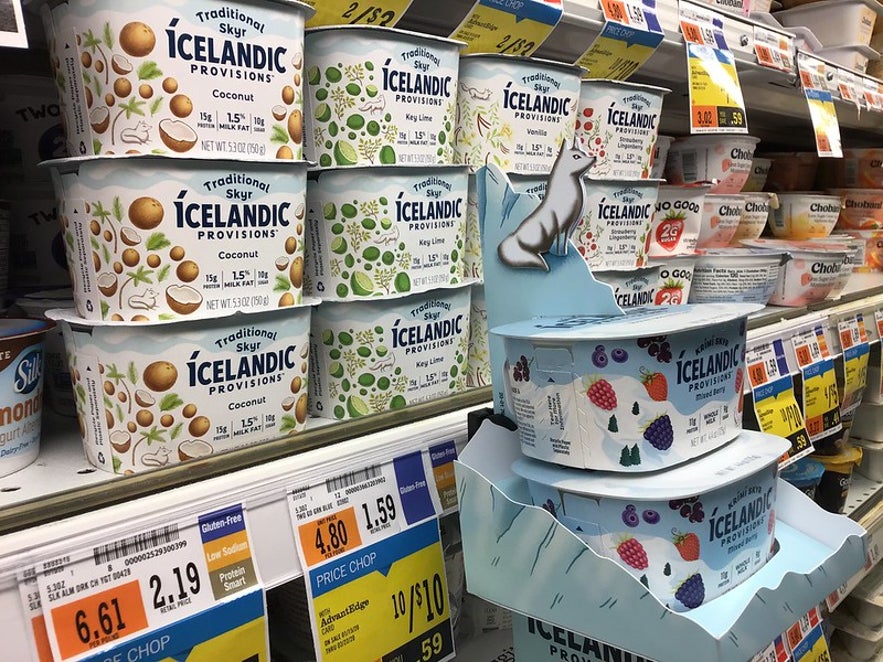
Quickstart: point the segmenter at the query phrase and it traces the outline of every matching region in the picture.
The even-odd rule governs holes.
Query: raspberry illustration
[[[675,598],[683,604],[688,609],[693,609],[700,606],[703,602],[705,598],[705,590],[702,578],[699,573],[695,573],[687,578],[685,581],[680,584],[675,594]]]
[[[772,533],[774,529],[775,523],[775,511],[771,510],[769,514],[768,522],[767,527],[768,535]]]
[[[735,389],[737,393],[741,396],[743,387],[744,375],[742,368],[741,367],[737,369],[735,379]]]
[[[642,367],[640,371],[641,373],[641,381],[650,398],[655,401],[662,402],[667,400],[668,392],[668,386],[666,377],[661,372],[651,372]]]
[[[700,542],[698,536],[692,532],[685,534],[673,528],[672,532],[673,538],[673,542],[681,557],[685,561],[693,561],[698,560],[700,553]]]
[[[671,446],[673,442],[673,430],[670,418],[667,414],[663,414],[652,421],[650,425],[644,430],[643,438],[651,444],[656,449],[662,451],[668,450]]]
[[[646,552],[642,544],[635,538],[628,536],[623,539],[618,545],[616,550],[623,562],[629,566],[638,570],[642,570],[648,567],[648,560]]]
[[[601,379],[592,383],[587,392],[587,396],[594,405],[606,411],[613,411],[617,406],[617,400],[615,392],[611,384],[605,379]]]

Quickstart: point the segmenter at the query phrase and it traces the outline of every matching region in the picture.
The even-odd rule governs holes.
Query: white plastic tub
[[[748,136],[736,135],[724,136],[694,136],[677,140],[670,146],[665,171],[665,177],[670,184],[711,183],[710,193],[735,194],[741,191],[751,173],[751,166],[755,148],[761,139]]]
[[[683,186],[663,185],[659,187],[649,239],[648,255],[655,258],[691,254],[695,251],[702,224],[704,203],[708,188],[703,186]]]
[[[759,193],[741,193],[744,203],[744,209],[738,226],[731,240],[731,244],[739,246],[742,239],[756,239],[761,235],[767,224],[769,214],[778,204],[778,200],[775,194],[761,192]]]
[[[877,18],[883,11],[874,0],[828,0],[824,2],[815,2],[775,13],[774,17],[785,27],[798,27],[803,26],[809,28],[824,46],[829,47],[855,43],[869,45]]]
[[[828,195],[811,192],[784,192],[778,194],[778,206],[772,208],[769,218],[769,226],[773,235],[783,239],[802,240],[827,237],[832,231],[840,215],[843,204],[839,196]]]
[[[723,248],[730,244],[738,229],[745,211],[746,199],[740,194],[715,194],[709,193],[704,199],[702,220],[698,240],[696,245],[697,249]]]
[[[658,135],[652,153],[652,161],[650,175],[650,179],[660,179],[664,177],[664,171],[669,149],[675,138],[671,136],[662,135]]]
[[[742,188],[743,193],[759,192],[764,190],[768,174],[772,165],[772,159],[755,156],[752,160],[751,171],[748,178]]]
[[[849,252],[848,248],[842,244],[817,242],[756,239],[742,242],[747,246],[787,253],[788,257],[779,273],[775,289],[768,304],[788,307],[801,306],[821,301],[827,298],[837,283],[846,256]]]
[[[623,309],[640,307],[678,305],[686,304],[690,293],[694,264],[693,256],[682,257],[651,261],[648,266],[630,271],[593,271],[595,278],[611,286],[618,305]]]
[[[753,251],[745,248],[724,248],[699,251],[694,269],[693,283],[689,303],[736,302],[754,303],[766,306],[774,291],[785,253]]]
[[[877,189],[855,189],[836,188],[829,191],[832,195],[837,195],[841,198],[842,208],[836,226],[837,230],[866,230],[883,229],[883,190]]]
[[[879,53],[868,46],[860,44],[845,45],[821,49],[813,54],[831,61],[857,73],[865,73],[868,67],[869,61],[880,59]]]

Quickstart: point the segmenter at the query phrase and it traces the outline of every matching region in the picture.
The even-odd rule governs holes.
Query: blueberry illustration
[[[603,353],[595,352],[592,357],[592,363],[597,367],[602,369],[606,367],[608,363],[608,357]]]
[[[629,527],[637,527],[640,523],[640,519],[637,513],[633,510],[625,509],[622,514],[622,520],[625,525]]]
[[[620,363],[624,363],[628,359],[628,355],[627,351],[621,348],[617,348],[611,351],[611,357],[614,362]]]
[[[658,512],[654,510],[648,509],[642,512],[642,516],[645,522],[649,524],[657,524],[660,520],[660,516]]]

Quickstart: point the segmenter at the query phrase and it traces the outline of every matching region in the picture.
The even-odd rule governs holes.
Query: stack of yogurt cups
[[[47,39],[57,84],[68,152],[82,156],[48,162],[73,289],[73,306],[47,312],[63,329],[73,397],[87,459],[102,470],[130,474],[294,435],[304,429],[308,415],[309,323],[312,302],[303,296],[307,163],[302,160],[304,139],[304,22],[313,10],[299,2],[260,2],[229,11],[205,0],[183,6],[171,0],[152,3],[72,0],[55,4],[45,16]]]
[[[306,157],[316,164],[308,176],[305,291],[323,300],[312,315],[310,409],[314,416],[342,420],[400,408],[465,390],[469,336],[470,294],[465,269],[467,169],[455,164],[453,149],[461,42],[398,30],[368,26],[320,27],[306,32]]]

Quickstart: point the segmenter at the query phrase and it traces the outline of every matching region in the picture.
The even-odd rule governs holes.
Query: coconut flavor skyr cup
[[[581,67],[544,60],[495,54],[478,54],[461,57],[456,131],[453,142],[455,162],[477,168],[493,163],[506,173],[545,174],[551,171],[562,144],[570,145],[573,141],[575,116],[580,90]]]
[[[505,358],[504,381],[507,412],[517,424],[523,453],[530,457],[567,466],[613,472],[644,472],[666,469],[712,451],[733,439],[740,432],[746,324],[747,316],[761,307],[754,304],[724,304],[631,308],[621,317],[578,316],[541,318],[504,325],[490,330],[503,339]]]
[[[255,311],[297,305],[302,301],[306,171],[305,163],[274,163],[105,157],[53,161],[54,181],[62,205],[60,217],[66,233],[65,244],[74,279],[74,298],[79,315],[90,320],[145,321],[214,317],[238,311]]]
[[[313,28],[306,33],[307,91],[306,157],[324,167],[359,165],[448,165],[453,163],[452,145],[457,97],[458,64],[461,42],[396,29],[359,25]]]
[[[587,79],[581,83],[575,134],[586,153],[595,156],[597,160],[592,171],[592,178],[617,179],[649,179],[662,109],[663,98],[670,90],[666,88],[604,79]]]
[[[431,292],[391,299],[340,303],[324,302],[314,312],[311,331],[311,364],[310,409],[314,415],[333,419],[349,419],[383,411],[399,409],[407,405],[456,393],[465,389],[470,327],[470,286],[455,288],[438,288]]]
[[[43,395],[44,335],[54,325],[46,320],[28,319],[0,319],[0,385],[4,394],[0,407],[0,476],[8,475],[25,467],[36,460],[39,452]]]
[[[384,167],[325,170],[312,173],[308,184],[306,278],[307,293],[328,300],[350,300],[419,292],[462,282],[464,277],[464,243],[466,232],[467,168],[454,166],[408,168]]]
[[[140,153],[205,158],[301,159],[303,152],[304,118],[302,98],[304,21],[313,11],[308,5],[291,0],[257,0],[232,6],[221,6],[210,0],[161,0],[148,4],[134,0],[66,0],[53,5],[46,21],[51,55],[59,64],[56,80],[64,114],[68,150],[71,155]]]
[[[307,398],[310,307],[260,313],[228,315],[206,320],[137,324],[81,320],[72,309],[49,311],[49,317],[60,321],[67,348],[81,432],[87,459],[100,469],[127,475],[289,436],[304,429],[308,411]]]

